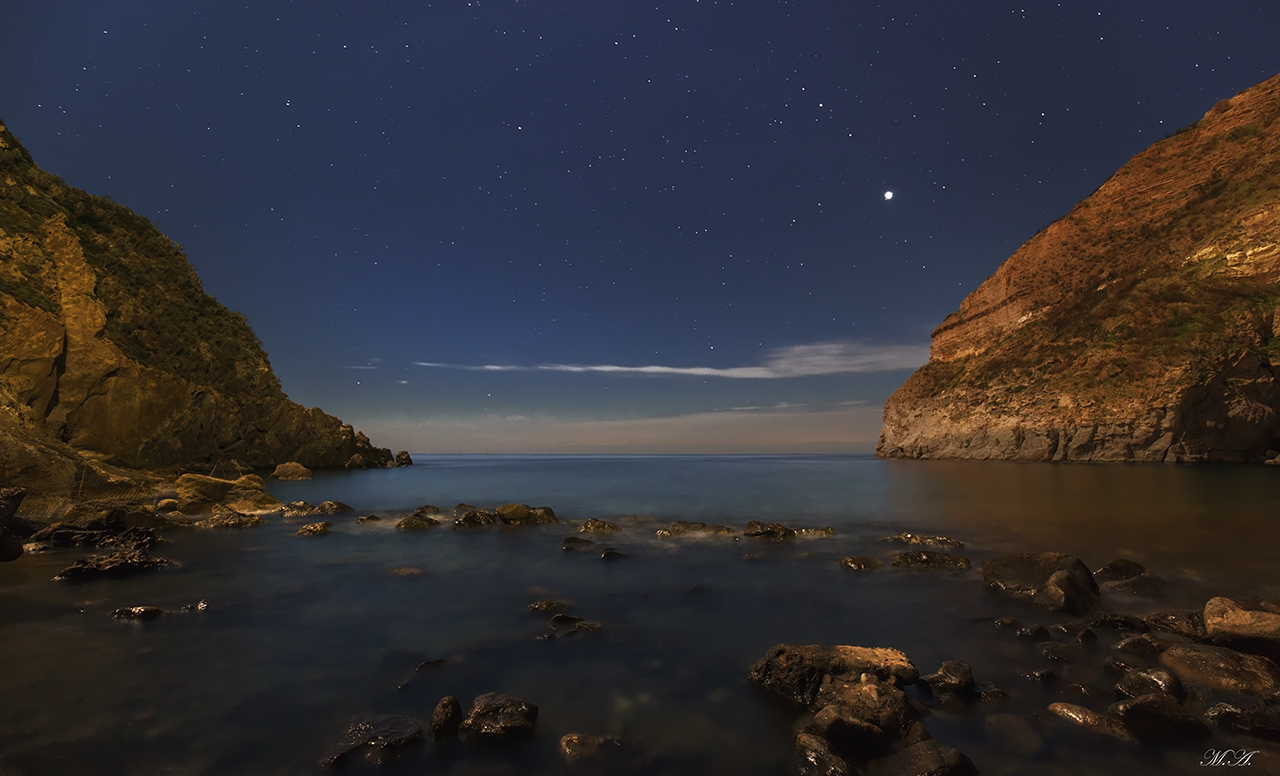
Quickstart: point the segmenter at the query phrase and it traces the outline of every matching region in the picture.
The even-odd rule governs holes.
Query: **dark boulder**
[[[1214,597],[1207,602],[1203,611],[1203,620],[1208,636],[1217,644],[1239,650],[1267,656],[1275,660],[1280,660],[1280,601],[1254,598],[1238,598]]]
[[[453,527],[455,530],[460,529],[491,526],[497,523],[499,519],[497,513],[479,509],[469,511],[454,520]]]
[[[1081,615],[1096,607],[1100,600],[1098,587],[1087,567],[1079,559],[1060,553],[1039,553],[1035,554],[1012,554],[999,556],[986,561],[982,568],[984,581],[987,586],[1018,598],[1029,600],[1052,611]]]
[[[462,711],[459,701],[453,695],[446,695],[438,703],[434,709],[428,725],[428,732],[431,739],[438,740],[456,738],[463,718]]]
[[[1126,580],[1148,573],[1148,569],[1140,563],[1129,559],[1119,558],[1101,567],[1093,573],[1095,581],[1106,582]]]
[[[748,676],[750,681],[807,707],[816,701],[825,676],[856,681],[864,673],[900,685],[914,683],[919,677],[918,671],[905,654],[895,649],[887,648],[869,648],[852,646],[796,645],[779,644],[771,648],[764,657],[749,669]]]
[[[1169,647],[1159,657],[1161,665],[1179,678],[1184,684],[1248,695],[1266,695],[1280,690],[1280,670],[1275,663],[1266,657],[1241,653],[1227,648],[1200,644],[1182,644]]]
[[[1108,736],[1117,740],[1135,744],[1135,740],[1118,720],[1078,705],[1059,702],[1050,704],[1047,708],[1049,712],[1088,731]]]
[[[880,569],[885,566],[884,562],[874,558],[859,556],[850,556],[842,559],[841,566],[846,569],[859,571]]]
[[[917,569],[950,570],[965,570],[970,568],[971,564],[969,560],[960,556],[940,552],[926,551],[907,551],[897,555],[891,560],[892,566]]]
[[[823,707],[802,731],[818,737],[827,743],[831,750],[837,753],[844,759],[863,761],[875,756],[887,748],[891,741],[890,733],[881,728],[875,721],[879,717],[870,709],[837,702]],[[895,734],[901,731],[903,725],[899,724],[893,729]],[[863,719],[864,715],[872,719]]]
[[[405,517],[398,521],[396,525],[397,529],[403,531],[410,531],[423,530],[433,528],[441,524],[440,521],[432,517],[421,515],[415,514]]]
[[[614,532],[622,530],[619,526],[611,522],[602,520],[592,517],[587,520],[580,526],[578,530],[583,533],[600,532]]]
[[[959,549],[964,547],[964,542],[945,536],[920,535],[908,532],[902,532],[892,536],[883,537],[878,541],[889,543],[914,546],[928,546],[946,549]]]
[[[1184,710],[1177,700],[1163,693],[1152,693],[1112,704],[1108,711],[1108,715],[1118,720],[1131,735],[1142,743],[1165,744],[1192,742],[1208,737],[1210,732],[1207,726]]]
[[[329,522],[318,522],[305,525],[298,530],[295,535],[302,537],[321,536],[329,534],[331,525]]]
[[[736,535],[737,531],[728,526],[695,521],[674,521],[668,529],[658,529],[655,534],[661,537],[669,537],[689,534],[696,535]]]
[[[555,613],[562,612],[573,607],[569,603],[561,600],[549,599],[542,599],[531,604],[527,607],[529,611],[539,613]]]
[[[118,608],[113,612],[113,618],[145,621],[153,620],[171,613],[156,606],[142,606]]]
[[[79,559],[54,577],[53,581],[81,581],[98,578],[117,578],[130,576],[176,565],[169,560],[151,555],[141,551],[122,551],[103,555],[97,555]]]
[[[1054,662],[1070,663],[1075,661],[1079,655],[1079,651],[1077,647],[1069,643],[1051,640],[1038,644],[1037,647],[1043,657]]]
[[[1177,610],[1160,612],[1142,617],[1149,629],[1173,634],[1196,640],[1203,639],[1207,637],[1202,611],[1190,610]]]
[[[963,661],[944,661],[937,672],[920,678],[920,682],[926,685],[932,693],[937,694],[949,692],[965,697],[973,693],[975,685],[972,669],[970,665]]]
[[[575,536],[571,536],[564,539],[561,549],[567,551],[571,551],[588,549],[594,543],[590,540]]]
[[[1153,693],[1163,693],[1180,700],[1185,696],[1185,691],[1179,679],[1167,671],[1160,669],[1150,669],[1143,671],[1132,671],[1124,675],[1115,687],[1116,694],[1123,697],[1134,698]]]
[[[891,757],[886,759],[885,766],[881,772],[887,776],[977,776],[978,772],[971,760],[960,751],[932,740],[927,740],[912,745]]]
[[[418,720],[409,717],[397,715],[375,715],[356,718],[348,727],[334,752],[320,762],[322,766],[331,767],[340,763],[347,755],[356,750],[366,748],[379,752],[391,748],[397,748],[420,742],[422,738],[422,728]]]
[[[507,504],[497,508],[496,513],[498,519],[503,525],[521,526],[547,524],[558,524],[559,521],[550,507],[529,507],[523,504]]]
[[[832,752],[827,741],[823,737],[805,732],[801,732],[796,736],[795,751],[795,769],[798,776],[850,776],[854,773],[845,760]]]
[[[560,739],[558,747],[561,756],[568,765],[600,773],[612,773],[629,771],[641,765],[644,759],[644,753],[639,747],[615,737],[607,735],[591,735],[572,733],[564,736]]]
[[[491,692],[476,698],[461,725],[461,730],[471,736],[482,740],[505,740],[533,734],[538,712],[537,706],[517,696]]]
[[[440,515],[441,511],[438,507],[428,504],[417,507],[412,514],[419,517],[426,516]]]
[[[316,512],[322,514],[339,514],[348,513],[354,511],[352,507],[344,503],[330,500],[326,500],[317,506]]]
[[[777,523],[762,523],[751,519],[743,533],[747,537],[761,537],[770,539],[775,541],[794,538],[795,530]]]

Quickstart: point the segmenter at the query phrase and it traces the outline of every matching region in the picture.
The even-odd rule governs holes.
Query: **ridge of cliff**
[[[933,331],[930,360],[887,400],[877,454],[883,457],[1093,461],[1263,461],[1280,449],[1280,119],[1280,75],[1215,104],[1202,119],[1137,154],[1089,196],[1018,249]]]
[[[205,293],[183,250],[146,219],[105,197],[92,196],[39,168],[25,148],[0,121],[0,448],[0,484],[56,488],[92,472],[97,481],[121,480],[112,467],[146,470],[205,469],[223,463],[256,470],[295,460],[311,468],[383,466],[392,459],[389,450],[374,447],[364,435],[317,408],[306,409],[287,398],[247,320]]]

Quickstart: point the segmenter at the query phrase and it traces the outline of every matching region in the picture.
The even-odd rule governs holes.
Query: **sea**
[[[869,456],[531,456],[416,455],[410,468],[316,473],[314,480],[267,484],[280,501],[342,501],[354,511],[329,517],[331,534],[299,538],[299,523],[269,516],[267,526],[230,530],[168,529],[156,553],[179,565],[133,578],[70,584],[50,581],[85,550],[34,553],[0,566],[0,774],[556,774],[574,772],[557,750],[565,734],[615,735],[641,752],[623,773],[790,775],[805,711],[748,683],[748,669],[775,644],[840,644],[901,649],[925,675],[949,659],[969,662],[977,681],[1003,689],[1006,700],[939,705],[919,687],[908,688],[933,739],[964,752],[983,774],[1203,774],[1209,750],[1247,749],[1253,773],[1280,773],[1280,745],[1215,729],[1210,739],[1163,747],[1124,745],[1080,730],[1047,712],[1048,703],[1066,701],[1102,711],[1116,698],[1104,660],[1124,633],[1106,629],[1071,662],[1050,661],[1036,644],[994,624],[999,617],[1048,626],[1070,620],[986,589],[981,562],[1001,553],[1055,551],[1076,555],[1093,570],[1119,557],[1144,563],[1158,579],[1158,594],[1104,593],[1103,608],[1131,615],[1202,607],[1209,596],[1280,596],[1280,468],[1259,466],[1070,465],[880,460]],[[535,735],[504,747],[465,740],[353,751],[335,766],[324,766],[352,721],[366,715],[405,715],[426,722],[443,695],[468,703],[486,691],[515,694],[539,706]],[[428,503],[447,511],[459,502],[491,509],[506,502],[552,507],[560,525],[399,531],[396,519]],[[844,569],[840,559],[859,554],[888,562],[906,548],[881,540],[903,531],[956,538],[969,570]],[[600,630],[570,633],[528,606],[539,599],[559,599]],[[781,542],[741,535],[749,520],[835,530]],[[663,537],[656,532],[679,520],[729,525],[736,535]],[[173,613],[144,623],[112,617],[117,607],[158,606]],[[618,533],[581,535],[576,526],[592,517],[617,523]],[[591,538],[588,550],[563,551],[568,536]],[[1045,668],[1061,677],[1054,683],[1027,678]],[[871,762],[866,774],[888,773],[883,762]],[[1215,700],[1191,696],[1189,709]]]

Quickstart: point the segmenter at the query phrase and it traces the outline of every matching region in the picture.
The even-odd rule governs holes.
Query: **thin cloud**
[[[360,370],[375,370],[378,368],[376,366],[368,365],[349,365],[341,367],[345,369]]]
[[[424,367],[483,372],[535,372],[602,373],[630,375],[715,377],[733,379],[776,379],[835,374],[866,373],[918,368],[928,360],[928,347],[924,345],[876,345],[854,342],[791,346],[770,351],[760,365],[737,367],[680,367],[657,365],[640,366],[564,364],[544,364],[531,366],[509,365],[469,365],[419,361],[413,364]]]

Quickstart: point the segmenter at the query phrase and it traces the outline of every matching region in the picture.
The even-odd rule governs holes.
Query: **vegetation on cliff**
[[[934,331],[931,358],[888,402],[878,453],[892,457],[1012,458],[1034,460],[1262,460],[1280,435],[1280,388],[1273,369],[1280,356],[1280,82],[1280,75],[1214,106],[1203,119],[1138,154],[1073,211],[1032,237]]]

